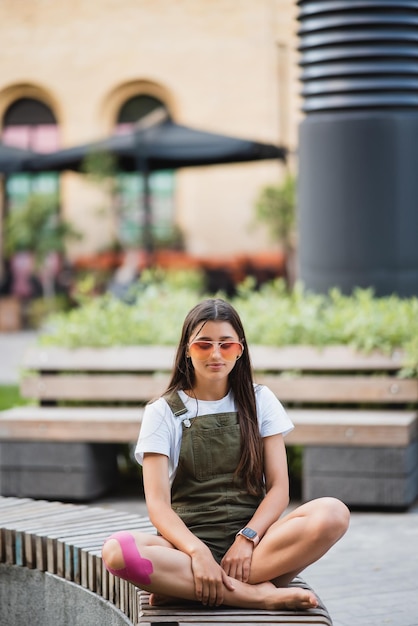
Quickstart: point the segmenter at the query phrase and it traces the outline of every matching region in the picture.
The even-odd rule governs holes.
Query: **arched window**
[[[56,121],[54,115],[47,105],[40,101],[30,98],[22,98],[11,104],[4,115],[2,137],[4,143],[41,152],[50,152],[58,148],[58,134]]]
[[[168,117],[170,118],[170,115],[163,102],[155,97],[147,95],[138,95],[140,96],[135,96],[126,101],[120,109],[117,122],[118,126],[126,124],[130,125],[134,124],[139,120],[154,111],[154,110],[162,108],[166,111]]]
[[[174,190],[175,176],[173,171],[152,172],[149,177],[149,184],[151,215],[151,231],[154,247],[160,247],[177,245],[179,237],[174,221]],[[134,173],[121,173],[118,178],[120,194],[119,227],[119,239],[124,247],[138,247],[143,243],[145,218],[143,197],[144,191],[144,181],[141,175]],[[117,118],[116,133],[130,132],[135,124],[142,118],[157,109],[161,108],[167,109],[162,101],[150,95],[138,95],[127,100],[121,107]]]
[[[54,151],[59,147],[58,128],[54,114],[46,104],[36,98],[22,98],[14,101],[5,112],[2,122],[1,139],[5,144],[16,147],[45,153]],[[47,206],[52,198],[52,210],[58,205],[59,187],[59,175],[52,172],[45,172],[34,174],[22,172],[8,175],[3,189],[4,205],[4,218],[9,214],[14,218],[18,218],[20,212],[23,220],[27,220],[28,210],[31,217],[36,206]],[[26,234],[34,232],[24,228],[19,229],[15,226],[14,230],[17,240],[15,247],[22,252],[13,254],[9,262],[3,265],[7,269],[4,273],[3,288],[6,293],[10,291],[19,297],[24,299],[36,297],[42,293],[41,281],[33,259],[35,241],[40,242],[38,231],[34,238]],[[46,287],[44,285],[44,293],[53,293],[53,276]],[[36,196],[42,196],[41,204]]]
[[[59,149],[59,138],[58,127],[53,113],[48,106],[39,100],[31,98],[21,98],[12,103],[4,114],[1,137],[4,144],[46,153]],[[59,176],[54,173],[43,173],[37,174],[19,173],[8,176],[6,184],[6,205],[8,210],[13,210],[16,206],[20,206],[26,202],[30,193],[58,194],[59,186]]]

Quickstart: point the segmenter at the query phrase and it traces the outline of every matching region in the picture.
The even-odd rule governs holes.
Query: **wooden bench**
[[[299,346],[280,348],[253,346],[251,352],[256,381],[269,386],[285,405],[296,427],[285,439],[288,446],[303,445],[303,500],[325,495],[335,495],[351,506],[388,507],[408,507],[418,495],[418,449],[417,438],[418,379],[404,379],[398,376],[402,366],[402,354],[398,352],[388,356],[380,353],[360,354],[348,347],[327,347],[322,350]],[[6,456],[22,459],[47,457],[37,446],[30,455],[15,447],[21,442],[34,445],[60,444],[62,454],[69,448],[68,443],[99,447],[103,460],[95,474],[101,475],[112,466],[111,457],[116,454],[114,444],[135,442],[139,433],[144,404],[164,391],[174,359],[174,349],[170,347],[140,346],[91,349],[31,348],[24,357],[21,387],[22,395],[36,401],[39,405],[16,408],[0,413],[0,440]],[[6,484],[7,468],[0,469],[2,495],[35,495],[11,490]]]
[[[59,620],[54,613],[66,594],[60,593],[47,615],[41,614],[48,581],[53,577],[68,585],[75,584],[76,588],[71,590],[74,600],[67,609],[72,615],[65,615],[65,623],[98,623],[125,624],[149,626],[168,625],[173,626],[213,624],[223,626],[252,624],[313,625],[332,626],[332,621],[321,600],[318,608],[305,611],[289,610],[275,611],[245,610],[222,607],[211,609],[199,605],[155,607],[149,606],[149,595],[131,584],[108,573],[101,560],[101,550],[104,540],[112,533],[125,529],[137,529],[146,532],[156,532],[148,518],[97,507],[13,498],[0,497],[0,572],[3,576],[0,594],[0,623],[17,623],[14,617],[18,605],[27,606],[27,623],[41,623],[45,626],[64,622],[62,612]],[[86,620],[82,590],[97,597],[97,608],[90,609],[90,619]],[[35,571],[44,573],[45,583],[35,589],[30,576]],[[13,603],[13,594],[7,585],[15,585],[22,579],[24,583],[19,591],[19,603]],[[116,611],[112,621],[103,621],[103,610]],[[310,589],[306,582],[299,578],[292,583]],[[118,614],[126,616],[124,620],[117,620]],[[36,594],[36,601],[31,600],[31,593]]]

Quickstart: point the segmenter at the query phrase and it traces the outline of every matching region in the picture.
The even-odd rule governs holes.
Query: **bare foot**
[[[313,592],[299,587],[285,587],[277,588],[269,582],[262,585],[268,585],[268,590],[266,587],[265,608],[269,610],[288,609],[301,609],[305,610],[317,607],[319,603],[317,598]]]
[[[255,608],[263,608],[267,610],[279,610],[284,609],[295,610],[297,609],[304,610],[316,608],[319,604],[315,594],[308,590],[297,587],[282,587],[278,588],[269,582],[253,585],[257,590],[257,598],[254,603],[244,604],[239,603],[238,606],[247,606]],[[200,602],[178,598],[155,593],[151,593],[149,597],[149,604],[152,606],[161,606],[185,604],[200,604]],[[234,602],[229,606],[237,606]],[[227,601],[224,605],[228,605]]]

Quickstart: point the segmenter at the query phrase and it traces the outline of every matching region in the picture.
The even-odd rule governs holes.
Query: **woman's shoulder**
[[[145,415],[153,415],[157,414],[161,416],[166,414],[171,413],[169,405],[166,398],[165,399],[164,395],[154,399],[147,403],[145,410]]]
[[[146,438],[150,436],[150,434],[163,437],[170,436],[177,430],[179,420],[175,416],[173,412],[163,396],[162,396],[148,403],[145,408],[142,420],[140,434],[140,439]]]
[[[191,400],[183,391],[169,391],[147,404],[146,410],[146,414],[155,414],[177,421],[177,418],[187,412],[189,409],[188,405]]]
[[[280,401],[270,388],[264,385],[257,385],[255,390],[256,396],[257,412],[259,420],[261,424],[261,430],[262,436],[265,436],[279,433],[286,434],[293,429],[293,425],[285,409]]]
[[[260,384],[254,383],[254,389],[257,401],[258,402],[275,402],[273,401],[279,402],[276,396],[273,392],[268,386]]]
[[[159,409],[165,406],[167,406],[167,402],[163,395],[149,401],[146,406],[155,410],[155,409]]]
[[[255,393],[256,397],[256,403],[258,408],[261,409],[278,411],[284,414],[285,409],[281,401],[276,395],[268,386],[264,385],[256,385]]]

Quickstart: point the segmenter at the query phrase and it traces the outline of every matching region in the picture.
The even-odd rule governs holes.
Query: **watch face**
[[[250,539],[254,539],[257,535],[257,532],[247,527],[242,530],[242,534],[246,537]]]

